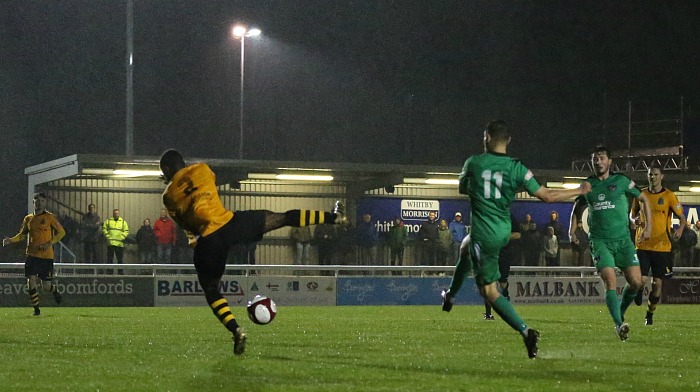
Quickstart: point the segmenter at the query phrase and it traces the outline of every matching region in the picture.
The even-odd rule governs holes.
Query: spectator
[[[577,266],[591,266],[589,254],[589,239],[588,235],[583,228],[582,222],[578,221],[574,233],[571,234],[572,249],[573,261]]]
[[[95,212],[97,207],[92,203],[88,205],[88,213],[83,214],[80,225],[80,237],[83,244],[85,263],[99,263],[99,244],[102,233],[102,221],[99,215]]]
[[[118,264],[123,264],[124,245],[124,241],[127,237],[129,233],[129,228],[128,224],[124,219],[120,217],[120,209],[114,209],[112,218],[105,220],[102,229],[104,235],[108,242],[108,263],[112,263],[115,256]]]
[[[449,229],[447,221],[444,219],[439,220],[438,233],[437,260],[437,265],[444,266],[448,266],[448,260],[452,251],[452,246],[453,238],[451,233]]]
[[[373,265],[376,261],[376,247],[378,240],[378,233],[376,228],[372,223],[370,214],[367,213],[363,215],[363,220],[357,225],[356,232],[356,237],[360,252],[360,265]]]
[[[177,240],[177,234],[174,221],[170,218],[166,209],[161,209],[159,217],[154,224],[153,230],[156,237],[157,262],[167,264],[172,262],[172,252]]]
[[[397,216],[394,220],[393,224],[388,233],[387,245],[390,247],[390,265],[395,266],[403,266],[403,260],[405,245],[408,238],[408,230],[401,218]],[[400,271],[393,271],[392,274],[399,275]]]
[[[153,263],[156,246],[156,237],[153,229],[151,225],[150,219],[146,218],[137,232],[136,236],[136,240],[138,248],[138,259],[140,263]]]
[[[546,264],[546,266],[559,266],[558,261],[559,248],[558,239],[555,233],[555,228],[551,226],[547,226],[547,232],[544,238],[544,253]]]
[[[680,257],[681,266],[687,267],[692,265],[692,258],[694,251],[694,249],[698,242],[698,237],[694,231],[688,227],[685,227],[679,241],[681,259]],[[671,265],[668,272],[672,274],[673,269]]]
[[[421,225],[418,234],[419,241],[421,242],[422,254],[421,264],[424,265],[432,266],[436,265],[438,234],[438,223],[436,219],[436,212],[429,212],[428,220]]]
[[[557,253],[555,257],[555,265],[560,266],[560,254],[562,247],[562,242],[565,237],[565,232],[563,227],[559,220],[558,212],[554,211],[550,211],[549,215],[551,220],[546,224],[544,234],[547,234],[548,228],[550,227],[554,228],[554,235],[559,242],[557,248]]]
[[[537,230],[537,227],[530,214],[526,214],[524,221],[520,224],[521,244],[523,249],[524,261],[524,266],[538,266],[539,264],[540,254],[542,247],[540,236]]]
[[[314,231],[314,239],[318,252],[318,265],[329,265],[333,264],[332,260],[335,243],[337,238],[336,225],[325,224],[317,225]],[[325,274],[326,271],[321,271]]]
[[[309,265],[309,256],[312,237],[311,229],[308,225],[303,227],[292,227],[290,231],[290,236],[294,243],[295,249],[295,256],[294,265]]]
[[[194,241],[194,237],[190,238],[185,230],[176,230],[176,237],[175,250],[176,254],[173,258],[172,263],[185,264],[191,262],[193,259],[194,254],[194,250],[191,246],[191,241]]]
[[[690,266],[695,267],[700,265],[700,241],[698,241],[694,247],[693,258],[692,256],[691,265],[688,266]],[[700,220],[693,225],[690,225],[691,229],[695,232],[696,236],[696,237],[700,238]]]
[[[356,254],[356,236],[355,229],[349,223],[347,224],[340,225],[336,227],[337,241],[337,248],[335,252],[335,256],[338,264],[348,265],[355,263],[357,259]]]
[[[466,226],[462,220],[462,216],[461,212],[456,212],[454,219],[449,225],[449,230],[452,235],[453,240],[452,247],[452,259],[450,265],[455,265],[459,258],[460,247],[463,240],[467,233]]]

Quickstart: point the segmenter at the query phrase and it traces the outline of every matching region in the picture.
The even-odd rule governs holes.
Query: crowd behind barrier
[[[375,273],[389,271],[397,275],[415,275],[417,271],[424,274],[449,274],[457,260],[459,245],[469,231],[469,226],[462,221],[462,213],[458,211],[446,219],[438,220],[432,212],[418,226],[417,232],[411,235],[398,215],[385,229],[368,213],[359,214],[357,225],[338,226],[326,225],[291,230],[288,237],[273,235],[264,237],[261,242],[244,247],[234,247],[229,254],[229,264],[293,264],[300,267],[295,271],[319,271],[324,275],[338,275],[338,271],[367,272]],[[177,228],[164,209],[160,211],[152,226],[150,218],[145,218],[140,227],[129,230],[126,222],[119,215],[119,209],[115,208],[111,217],[102,220],[95,212],[95,205],[91,203],[84,213],[60,208],[57,217],[66,230],[66,237],[55,246],[55,262],[60,263],[77,263],[75,270],[103,273],[113,270],[100,265],[114,263],[123,265],[122,272],[155,269],[133,265],[182,264],[175,272],[193,271],[184,265],[192,263],[193,251],[183,230]],[[523,266],[533,273],[563,273],[557,267],[587,267],[591,274],[593,269],[586,231],[579,227],[575,236],[570,238],[556,211],[550,211],[549,222],[539,226],[528,213],[520,217],[512,215],[513,231],[521,233],[519,239],[512,242],[514,259],[510,261],[514,274]],[[684,246],[680,241],[674,244],[674,266],[679,267],[700,267],[700,244],[696,241],[693,246]],[[0,263],[24,261],[23,246],[2,248]],[[258,245],[272,245],[288,251],[273,255],[259,251]],[[685,230],[689,235],[700,231],[700,222]],[[256,271],[240,267],[239,272]],[[80,267],[82,262],[89,263],[91,267]]]

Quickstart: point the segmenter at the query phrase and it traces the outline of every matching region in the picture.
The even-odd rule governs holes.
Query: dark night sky
[[[600,137],[591,130],[605,118],[610,122],[627,120],[627,101],[634,101],[638,120],[678,117],[681,95],[690,109],[700,104],[698,66],[700,58],[700,1],[364,1],[309,0],[305,1],[134,0],[135,48],[135,154],[155,155],[172,146],[193,157],[236,158],[238,150],[239,65],[240,43],[231,38],[230,29],[237,20],[263,29],[262,37],[246,40],[246,116],[245,157],[250,159],[338,161],[446,165],[460,166],[466,156],[480,151],[481,130],[490,119],[502,118],[512,125],[515,138],[510,150],[532,168],[568,168],[570,156],[579,156]],[[1,156],[5,216],[14,221],[24,215],[24,167],[74,153],[125,153],[125,0],[5,0],[0,5],[0,102]]]

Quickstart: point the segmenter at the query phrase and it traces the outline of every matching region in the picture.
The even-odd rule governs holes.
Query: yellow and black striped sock
[[[216,300],[209,304],[211,308],[215,315],[219,320],[227,329],[233,333],[239,326],[235,319],[235,318],[231,311],[226,299],[222,297],[222,298]]]
[[[326,223],[329,224],[333,224],[336,218],[335,214],[323,211],[309,210],[290,210],[285,213],[285,226],[302,227]]]
[[[39,295],[37,289],[33,288],[28,290],[29,298],[32,304],[32,306],[37,307],[38,307],[39,303]]]

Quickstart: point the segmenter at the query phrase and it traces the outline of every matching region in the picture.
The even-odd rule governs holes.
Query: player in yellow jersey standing
[[[645,240],[641,240],[641,233],[649,219],[644,214],[637,199],[634,200],[630,213],[630,218],[636,227],[637,254],[639,259],[641,271],[646,285],[649,275],[653,278],[648,300],[648,308],[645,319],[645,325],[653,325],[653,316],[661,296],[663,279],[672,264],[671,237],[679,239],[687,223],[683,209],[674,192],[663,187],[662,182],[664,175],[662,169],[657,165],[652,165],[648,170],[648,187],[641,191],[648,197],[652,218],[652,226],[651,237]],[[678,228],[672,233],[671,221],[673,212],[677,215],[680,221]],[[644,286],[637,293],[635,300],[636,305],[641,306]]]
[[[277,213],[265,210],[239,211],[233,212],[225,208],[218,194],[214,173],[206,163],[195,163],[187,166],[182,156],[177,150],[168,150],[161,155],[160,166],[165,180],[168,185],[163,194],[163,202],[170,215],[177,224],[187,232],[194,249],[194,265],[207,302],[217,318],[233,334],[234,354],[241,355],[245,352],[246,334],[237,322],[219,288],[221,278],[224,272],[229,249],[236,244],[250,244],[261,240],[264,233],[285,226],[300,227],[325,223],[338,224],[347,222],[343,204],[337,201],[333,212],[302,210],[292,210],[282,213]]]
[[[3,246],[27,240],[25,268],[25,275],[27,279],[28,292],[30,300],[34,308],[34,316],[40,316],[38,287],[41,285],[44,291],[53,293],[56,304],[62,303],[62,298],[56,287],[52,282],[54,269],[54,252],[53,245],[59,242],[65,236],[65,231],[54,215],[46,210],[47,198],[45,194],[40,192],[35,194],[33,198],[35,211],[24,218],[19,233],[13,237],[3,239]]]

